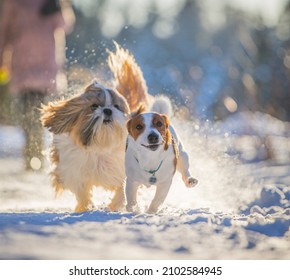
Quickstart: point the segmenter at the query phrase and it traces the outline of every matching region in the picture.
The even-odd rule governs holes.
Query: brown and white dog
[[[128,136],[125,160],[126,172],[126,194],[127,204],[126,208],[128,212],[138,211],[137,198],[137,193],[139,185],[144,185],[148,187],[152,185],[156,185],[156,192],[147,212],[152,213],[157,212],[159,208],[164,201],[169,191],[176,169],[181,173],[183,181],[187,187],[193,187],[197,184],[197,180],[190,175],[189,166],[189,160],[186,152],[172,125],[169,124],[169,120],[166,114],[160,114],[162,111],[168,112],[169,102],[164,99],[157,99],[153,107],[153,111],[159,111],[160,113],[154,112],[148,112],[139,114],[132,118],[127,122]]]
[[[118,210],[125,206],[124,188],[125,172],[124,162],[127,133],[126,124],[131,110],[135,110],[141,104],[147,104],[147,88],[141,71],[131,54],[116,44],[116,52],[109,55],[109,65],[115,77],[115,89],[111,89],[95,82],[88,86],[83,93],[68,99],[50,103],[42,108],[42,115],[41,119],[43,126],[53,133],[53,141],[51,151],[52,170],[51,174],[53,186],[58,194],[67,189],[75,194],[77,202],[75,211],[80,212],[90,210],[93,205],[92,198],[92,191],[94,186],[100,186],[115,193],[109,206],[109,210]]]

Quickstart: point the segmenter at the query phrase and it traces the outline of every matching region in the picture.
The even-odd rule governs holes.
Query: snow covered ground
[[[237,116],[214,127],[206,124],[186,123],[176,122],[176,127],[190,155],[192,174],[199,179],[198,187],[188,190],[183,184],[179,175],[175,175],[173,184],[162,211],[156,215],[106,212],[105,207],[110,197],[110,193],[97,188],[94,194],[96,211],[80,214],[72,212],[75,202],[70,192],[55,200],[47,171],[39,173],[24,172],[22,168],[21,148],[24,143],[20,128],[0,126],[0,259],[290,259],[290,175],[288,125],[260,114],[255,120],[254,114],[236,115]],[[141,189],[139,196],[141,205],[145,209],[154,193],[153,189]],[[261,135],[261,124],[256,124],[264,120],[264,127],[271,127],[272,134]],[[269,138],[271,143],[271,160],[264,161],[269,153]],[[233,127],[240,130],[233,131]]]

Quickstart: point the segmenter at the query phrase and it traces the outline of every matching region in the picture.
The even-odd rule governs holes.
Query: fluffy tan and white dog
[[[80,212],[90,210],[93,205],[92,198],[92,191],[94,186],[100,186],[115,193],[109,206],[110,210],[117,210],[122,208],[125,202],[124,191],[125,169],[124,163],[125,151],[125,146],[127,135],[126,123],[131,110],[135,110],[142,104],[148,104],[148,97],[146,85],[141,71],[131,54],[116,44],[116,53],[109,53],[109,66],[115,77],[114,90],[95,82],[88,86],[83,93],[68,99],[50,103],[42,108],[42,115],[41,119],[43,126],[53,133],[53,141],[51,151],[51,160],[53,167],[51,174],[53,186],[58,194],[67,189],[75,194],[77,202],[75,211]]]
[[[153,213],[157,212],[159,208],[164,201],[169,191],[176,168],[181,173],[183,181],[187,187],[193,187],[197,184],[197,180],[190,176],[188,156],[172,125],[169,124],[169,119],[167,115],[162,113],[170,111],[170,101],[163,98],[158,98],[153,105],[153,112],[148,112],[139,114],[132,118],[127,122],[128,136],[125,160],[126,172],[126,185],[127,211],[138,211],[137,196],[137,192],[140,185],[144,185],[148,187],[152,185],[156,185],[156,193],[148,209],[148,213]]]

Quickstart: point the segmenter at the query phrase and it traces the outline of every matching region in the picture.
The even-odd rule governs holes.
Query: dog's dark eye
[[[117,104],[113,106],[115,107],[115,108],[119,110],[120,110],[119,104],[118,106]]]
[[[138,124],[137,123],[136,128],[137,130],[141,130],[143,127],[142,125]]]
[[[163,125],[161,121],[158,121],[156,124],[157,127],[162,127]]]
[[[92,111],[94,111],[100,106],[96,104],[92,104],[91,107]]]

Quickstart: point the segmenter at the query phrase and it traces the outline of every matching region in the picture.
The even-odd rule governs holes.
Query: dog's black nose
[[[151,144],[157,144],[159,142],[159,138],[157,134],[153,132],[151,132],[148,136],[148,142]]]
[[[105,108],[103,111],[106,116],[111,116],[112,114],[112,110],[108,108]]]

